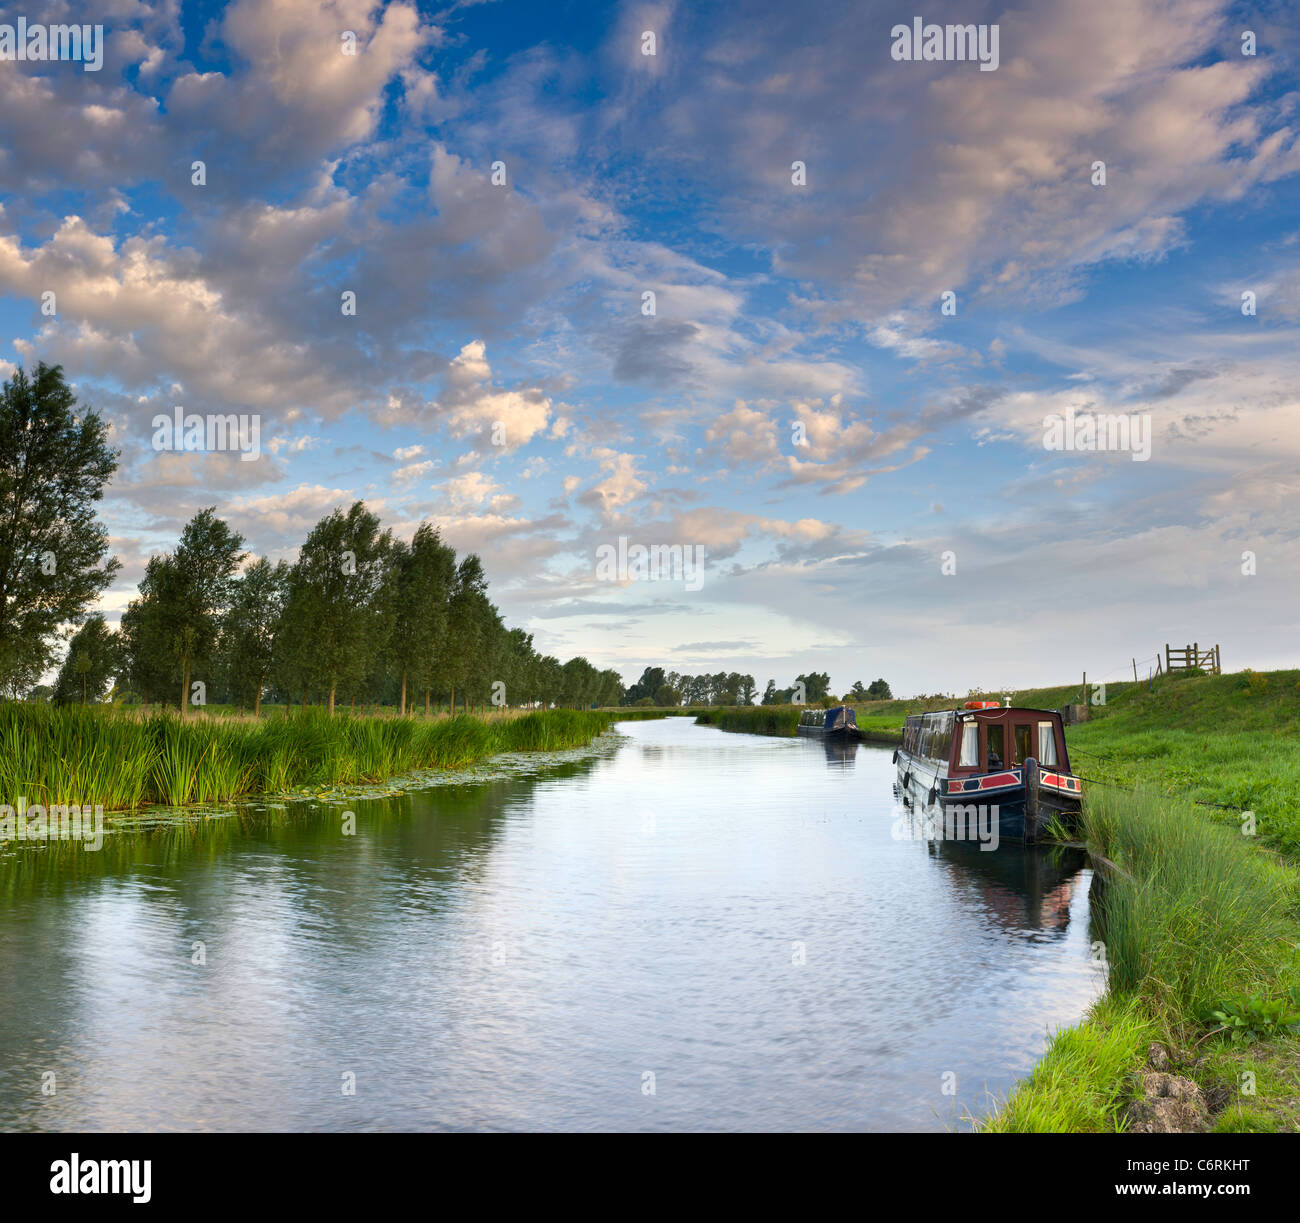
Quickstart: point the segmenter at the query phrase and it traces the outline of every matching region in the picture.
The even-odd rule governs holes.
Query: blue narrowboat
[[[859,736],[855,711],[852,707],[841,705],[828,709],[810,709],[802,712],[797,728],[797,734],[844,740],[851,739],[856,740]]]
[[[944,814],[955,808],[979,808],[995,813],[1000,839],[1032,843],[1048,820],[1058,816],[1068,827],[1075,822],[1082,804],[1082,780],[1071,772],[1062,719],[1057,711],[1000,706],[998,702],[970,701],[961,709],[907,716],[903,744],[894,754],[898,778],[904,797],[927,806],[937,805]]]

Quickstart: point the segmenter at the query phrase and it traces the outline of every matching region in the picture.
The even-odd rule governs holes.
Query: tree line
[[[409,542],[396,538],[361,501],[327,515],[312,528],[293,563],[248,558],[243,537],[207,507],[187,523],[174,551],[152,557],[116,632],[99,613],[85,614],[120,569],[94,507],[119,464],[104,422],[94,411],[81,412],[60,367],[40,364],[30,376],[20,368],[0,389],[0,689],[11,698],[38,692],[37,681],[55,662],[68,625],[79,623],[49,696],[60,703],[98,701],[113,687],[115,698],[165,704],[230,703],[259,712],[264,696],[295,704],[395,704],[401,712],[436,701],[449,706],[617,705],[624,695],[621,677],[578,656],[565,662],[535,651],[531,634],[507,627],[489,597],[481,560],[475,553],[459,558],[431,523],[420,523]]]
[[[232,704],[259,714],[265,693],[284,704],[321,704],[333,715],[338,704],[395,705],[401,714],[434,704],[461,707],[618,704],[624,688],[617,671],[599,670],[582,656],[563,662],[535,651],[531,634],[507,627],[488,595],[481,559],[473,552],[460,559],[431,523],[420,523],[410,542],[395,538],[360,500],[321,519],[307,536],[294,563],[258,558],[244,568],[244,540],[208,507],[188,522],[174,551],[153,557],[115,635],[93,615],[73,638],[53,692],[56,702],[100,697],[109,682],[146,703],[174,700],[184,714],[192,702]]]
[[[691,676],[648,665],[638,680],[626,689],[622,704],[662,707],[689,705],[745,706],[754,705],[757,691],[753,676],[731,672]],[[766,705],[801,703],[817,704],[833,699],[830,694],[830,677],[828,673],[798,674],[794,685],[779,690],[775,680],[769,680],[759,703]],[[878,679],[866,687],[858,680],[842,698],[845,703],[893,699],[886,680]]]

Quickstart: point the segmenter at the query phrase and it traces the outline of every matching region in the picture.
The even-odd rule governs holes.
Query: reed
[[[796,735],[803,706],[755,706],[728,708],[705,708],[695,711],[699,724],[712,725],[724,730],[787,737]]]
[[[1090,793],[1084,812],[1084,833],[1105,879],[1094,905],[1094,936],[1104,944],[1109,970],[1108,992],[1081,1025],[1058,1032],[1035,1071],[980,1128],[992,1132],[1118,1130],[1150,1041],[1159,1040],[1174,1048],[1207,1050],[1206,1012],[1229,997],[1276,996],[1300,984],[1297,878],[1295,868],[1252,844],[1253,839],[1207,817],[1202,808],[1146,790],[1129,793],[1099,787]],[[1183,1067],[1210,1087],[1243,1069],[1256,1069],[1239,1050],[1213,1050],[1204,1063]],[[1272,1116],[1272,1129],[1294,1094],[1289,1081],[1282,1081],[1268,1098],[1262,1086],[1257,1101],[1264,1108],[1250,1124]]]
[[[198,717],[185,720],[166,712],[144,718],[106,708],[17,703],[0,706],[0,802],[50,805],[64,803],[102,805],[105,810],[128,810],[151,802],[175,806],[218,802],[297,787],[373,783],[411,770],[452,768],[504,752],[556,751],[585,745],[617,719],[613,713],[560,709],[486,718],[464,715],[436,719],[329,716],[317,710],[270,717],[262,721]]]

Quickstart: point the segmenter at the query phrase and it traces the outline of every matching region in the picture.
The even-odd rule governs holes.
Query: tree
[[[248,567],[236,584],[222,632],[223,647],[229,662],[230,678],[242,701],[245,692],[252,689],[255,717],[260,716],[261,694],[271,673],[276,655],[277,635],[281,626],[289,580],[289,566],[283,561],[273,564],[264,556]]]
[[[868,699],[875,700],[889,700],[893,699],[891,690],[889,685],[883,678],[874,680],[868,688],[866,694]]]
[[[224,614],[234,594],[234,575],[243,556],[243,538],[215,515],[215,506],[200,511],[185,527],[174,555],[161,557],[154,574],[153,587],[162,636],[181,669],[181,716],[188,715],[193,667],[209,660],[217,644]]]
[[[428,713],[428,680],[433,674],[446,639],[449,601],[456,574],[455,551],[442,542],[438,530],[427,523],[420,523],[410,545],[399,543],[394,545],[392,557],[394,606],[388,654],[400,679],[399,713],[406,713],[408,676],[425,681],[425,705]]]
[[[663,668],[653,667],[646,667],[639,680],[626,690],[624,702],[629,705],[636,704],[644,697],[651,697],[652,701],[658,690],[666,684],[666,676]]]
[[[0,686],[11,694],[32,685],[53,661],[61,625],[76,621],[111,582],[120,565],[108,552],[107,531],[94,517],[94,506],[117,467],[117,453],[107,444],[107,427],[94,411],[76,414],[77,402],[59,367],[41,363],[30,378],[21,368],[0,388]]]
[[[765,706],[779,704],[779,695],[774,679],[769,679],[762,698],[761,704]]]
[[[448,630],[446,642],[437,666],[440,685],[449,691],[451,712],[455,711],[455,690],[468,684],[476,669],[483,661],[481,653],[487,628],[488,610],[491,606],[486,599],[486,582],[480,558],[475,554],[469,554],[459,564],[448,606]]]
[[[804,684],[804,695],[806,703],[813,703],[820,702],[829,692],[830,678],[828,673],[812,673],[805,675],[801,674],[796,677],[796,682]]]
[[[755,681],[753,676],[747,674],[741,677],[740,700],[740,704],[747,706],[753,705],[757,693]]]
[[[142,695],[147,709],[151,695],[156,696],[171,688],[179,672],[167,638],[167,631],[157,591],[162,579],[162,571],[167,561],[165,555],[150,558],[140,584],[137,598],[131,601],[123,613],[119,627],[118,679],[128,688]]]
[[[286,607],[286,625],[294,636],[291,666],[303,684],[304,702],[307,683],[315,683],[328,694],[328,712],[333,716],[338,688],[356,685],[368,674],[374,655],[383,645],[375,610],[382,601],[392,536],[380,530],[379,519],[358,500],[345,513],[339,508],[316,524],[305,541],[290,576]]]
[[[91,615],[70,641],[68,653],[58,674],[51,698],[56,704],[86,703],[90,700],[100,702],[110,681],[118,670],[119,662],[116,636],[108,627],[102,614],[96,613]]]

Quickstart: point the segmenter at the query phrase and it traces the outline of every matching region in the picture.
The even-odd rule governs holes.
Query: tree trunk
[[[84,706],[86,702],[86,673],[82,672],[82,705]]]
[[[261,680],[259,678],[255,692],[254,705],[254,715],[255,719],[260,717]]]
[[[331,686],[328,697],[328,711],[331,718],[334,716],[335,708],[335,688]]]
[[[401,685],[399,705],[399,716],[406,716],[407,669],[403,665],[401,679]]]
[[[453,684],[450,689],[449,713],[453,717],[455,713],[454,694],[455,690]]]
[[[183,719],[188,716],[189,704],[189,685],[190,663],[188,658],[183,660],[183,672],[181,702],[181,715]]]

